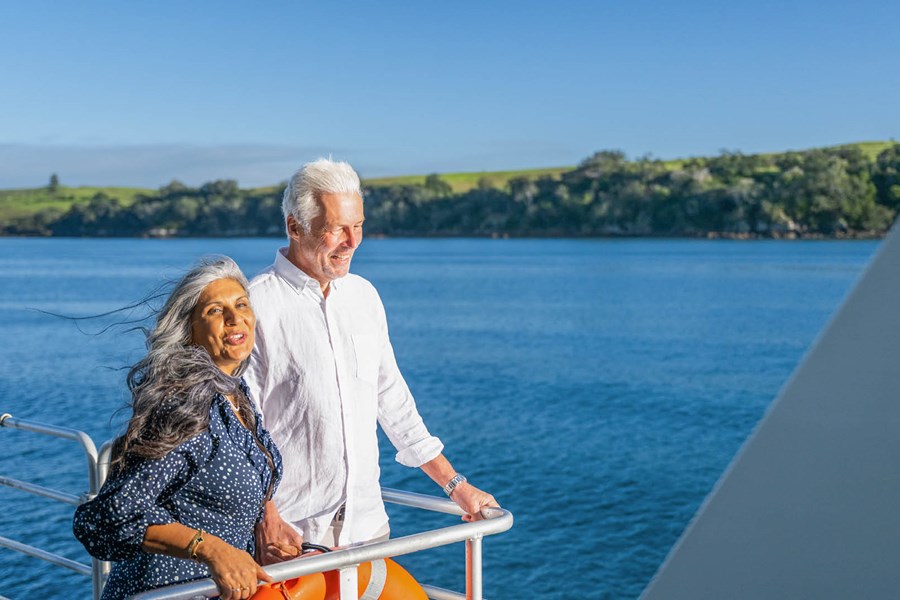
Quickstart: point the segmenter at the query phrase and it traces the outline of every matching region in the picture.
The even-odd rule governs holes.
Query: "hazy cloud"
[[[252,144],[239,144],[212,146],[181,144],[78,146],[70,145],[0,144],[0,188],[34,187],[45,185],[52,173],[56,173],[63,185],[77,186],[82,185],[119,186],[157,188],[175,179],[189,185],[196,185],[219,179],[236,179],[242,188],[276,184],[287,179],[302,163],[333,151],[323,147]]]
[[[503,170],[561,166],[574,163],[590,154],[579,155],[566,146],[539,140],[504,140],[478,143],[465,152],[442,149],[425,153],[415,148],[364,147],[351,150],[323,146],[294,146],[267,144],[198,145],[190,144],[98,145],[0,143],[0,189],[40,187],[46,184],[51,174],[56,173],[64,186],[86,185],[158,188],[175,179],[192,186],[220,179],[235,179],[243,188],[273,185],[286,181],[301,164],[319,157],[332,155],[337,159],[350,161],[363,178],[417,174]]]

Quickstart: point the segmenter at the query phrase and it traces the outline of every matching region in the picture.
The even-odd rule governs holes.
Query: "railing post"
[[[100,600],[102,593],[104,582],[104,564],[109,564],[92,557],[91,559],[92,563],[92,582],[93,596],[94,600]]]
[[[476,535],[478,536],[466,540],[466,600],[483,600],[482,579],[482,545],[483,535]]]

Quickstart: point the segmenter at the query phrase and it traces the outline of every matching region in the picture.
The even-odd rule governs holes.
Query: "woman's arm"
[[[145,551],[154,553],[195,560],[204,564],[209,568],[211,577],[217,585],[222,600],[247,599],[256,592],[259,579],[270,583],[272,580],[247,552],[237,549],[221,539],[207,532],[192,529],[177,522],[163,525],[151,525],[147,527],[142,547]]]
[[[95,498],[79,506],[76,510],[73,522],[73,530],[76,537],[91,555],[101,560],[121,561],[130,559],[142,551],[147,528],[153,525],[165,525],[175,522],[175,517],[160,503],[160,498],[168,495],[184,485],[194,470],[189,459],[190,453],[178,449],[157,460],[136,460],[111,474]]]

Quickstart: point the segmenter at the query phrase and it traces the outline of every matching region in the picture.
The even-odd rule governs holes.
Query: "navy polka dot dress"
[[[102,596],[103,600],[122,599],[139,592],[187,581],[209,577],[208,568],[191,560],[144,552],[141,546],[148,525],[177,523],[212,533],[232,545],[254,554],[254,528],[262,516],[262,509],[271,483],[273,493],[282,472],[280,454],[257,414],[256,437],[272,457],[274,470],[253,436],[235,416],[227,399],[217,394],[211,406],[208,430],[182,443],[158,460],[129,460],[127,466],[107,480],[96,498],[78,507],[74,519],[74,533],[91,555],[99,559],[115,561]]]

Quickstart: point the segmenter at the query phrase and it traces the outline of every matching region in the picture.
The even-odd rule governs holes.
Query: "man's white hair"
[[[322,194],[355,193],[362,197],[360,180],[358,175],[349,163],[334,161],[329,158],[321,158],[315,161],[304,164],[292,177],[288,183],[283,196],[282,209],[286,226],[288,215],[293,216],[306,233],[310,233],[312,220],[320,214],[319,200]]]

